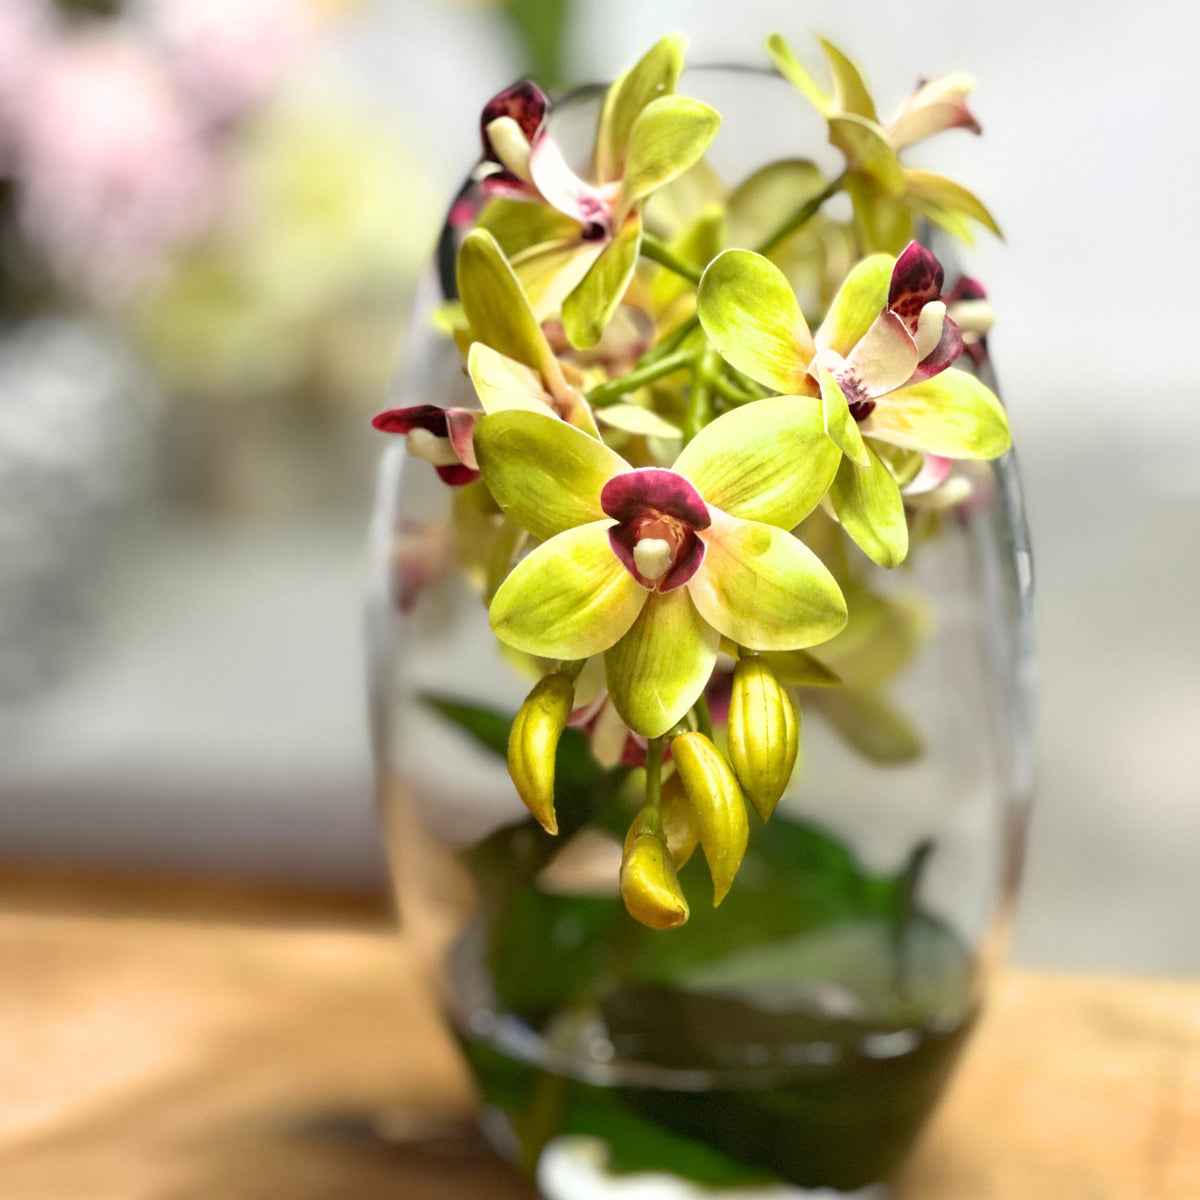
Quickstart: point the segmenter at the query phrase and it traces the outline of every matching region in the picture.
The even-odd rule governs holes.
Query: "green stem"
[[[843,188],[846,177],[845,172],[829,184],[822,192],[808,201],[761,243],[757,248],[758,253],[765,255],[798,230],[817,213],[825,202]]]
[[[657,834],[662,834],[661,799],[661,774],[663,755],[663,737],[649,739],[646,754],[646,780],[645,803],[642,813],[642,824],[644,829]]]
[[[593,387],[587,394],[588,401],[594,407],[601,407],[615,402],[628,393],[657,379],[681,369],[690,368],[694,362],[693,353],[677,352],[634,367],[629,373]]]
[[[640,252],[644,256],[694,284],[699,285],[702,273],[683,261],[658,239],[649,233],[643,235]]]
[[[734,383],[718,373],[711,381],[711,384],[715,392],[730,403],[739,405],[747,403],[758,397],[737,387]]]
[[[670,333],[659,343],[641,356],[634,370],[658,361],[662,357],[673,353],[699,325],[699,316],[694,313]]]
[[[713,737],[713,731],[711,717],[706,697],[702,694],[698,699],[694,707],[697,719],[698,731],[711,741]]]
[[[711,421],[713,414],[711,397],[714,381],[719,371],[720,360],[713,346],[706,345],[700,356],[689,393],[684,421],[684,444],[688,443]]]

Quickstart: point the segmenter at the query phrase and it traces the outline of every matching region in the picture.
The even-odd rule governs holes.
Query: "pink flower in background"
[[[313,5],[297,0],[142,0],[141,9],[153,40],[161,47],[161,55],[183,94],[202,118],[219,121],[262,96],[294,59],[310,44],[317,27]]]
[[[45,56],[31,78],[15,148],[21,221],[26,236],[40,248],[64,280],[99,295],[118,293],[154,267],[164,253],[199,226],[208,213],[213,187],[213,163],[170,83],[148,52],[121,34],[97,31],[65,37]]]
[[[45,0],[0,0],[0,175],[9,175],[13,167],[13,151],[16,135],[25,110],[30,81],[37,71],[40,63],[52,45],[55,29],[49,7]]]

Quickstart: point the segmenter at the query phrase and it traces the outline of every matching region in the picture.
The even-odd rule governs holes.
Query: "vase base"
[[[849,1193],[825,1188],[809,1189],[787,1184],[726,1188],[703,1186],[663,1173],[652,1172],[616,1175],[606,1171],[607,1147],[601,1139],[585,1136],[564,1136],[553,1140],[542,1150],[537,1169],[537,1183],[544,1200],[886,1200],[891,1191],[885,1183],[876,1184]]]

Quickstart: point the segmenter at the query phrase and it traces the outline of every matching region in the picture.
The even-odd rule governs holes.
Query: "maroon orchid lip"
[[[499,162],[487,132],[488,126],[494,121],[503,117],[509,117],[515,120],[528,141],[532,142],[544,123],[549,106],[547,97],[536,84],[527,80],[518,83],[499,93],[486,104],[481,114],[481,135],[485,160]]]
[[[435,466],[436,472],[443,481],[452,486],[462,486],[473,482],[480,477],[475,458],[472,439],[474,426],[481,414],[462,408],[443,409],[435,405],[417,405],[404,408],[387,410],[376,415],[372,420],[372,427],[386,433],[403,436],[420,429],[449,442],[461,462]]]
[[[642,586],[660,592],[670,591],[688,582],[700,567],[705,554],[705,546],[696,531],[708,528],[712,521],[707,506],[691,483],[676,472],[658,468],[642,468],[617,475],[608,481],[601,493],[601,508],[619,523],[609,531],[609,541],[615,554]],[[662,573],[653,578],[644,574],[638,563],[637,548],[644,541],[652,541],[666,548],[668,560]]]
[[[423,429],[440,438],[448,438],[448,423],[447,410],[434,405],[417,405],[404,408],[387,410],[376,415],[372,420],[372,426],[376,429],[389,434],[405,435],[417,428]]]
[[[915,335],[920,314],[925,305],[940,299],[944,276],[944,269],[936,257],[924,247],[913,240],[898,258],[892,273],[887,307],[904,321],[910,333]]]

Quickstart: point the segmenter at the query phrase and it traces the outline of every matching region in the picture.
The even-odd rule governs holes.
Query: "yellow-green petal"
[[[601,442],[552,415],[514,409],[483,416],[473,433],[476,456],[485,481],[500,508],[541,541],[572,527],[600,520],[605,516],[600,504],[600,493],[605,483],[618,472],[630,469],[623,459]]]
[[[824,117],[829,117],[834,110],[833,100],[820,90],[811,76],[801,64],[781,34],[776,33],[769,36],[766,44],[768,52],[778,72],[802,92]]]
[[[995,394],[974,376],[956,368],[950,368],[928,380],[901,388],[878,399],[875,409],[861,425],[861,433],[901,446],[955,458],[992,459],[1004,453],[1011,447],[1011,436],[1004,410]]]
[[[953,213],[960,213],[981,223],[999,237],[1003,236],[995,219],[981,200],[967,188],[951,179],[934,173],[913,168],[905,168],[903,172],[906,192],[912,197]]]
[[[867,176],[878,188],[890,195],[900,195],[904,189],[904,174],[895,153],[882,129],[872,120],[851,114],[832,116],[829,121],[829,141],[846,156],[848,170]]]
[[[579,223],[548,204],[540,204],[500,197],[492,200],[484,207],[476,223],[476,228],[485,229],[493,235],[503,253],[510,259],[529,248],[551,242],[577,239],[580,231]]]
[[[751,377],[783,394],[804,391],[807,369],[815,352],[811,334],[789,283],[779,268],[764,257],[749,250],[729,250],[715,258],[703,274],[697,295],[698,314],[705,331],[724,359]]]
[[[533,245],[514,257],[511,265],[537,318],[543,320],[559,313],[565,298],[583,279],[603,250],[603,244],[585,242],[578,237],[578,228],[573,238]]]
[[[830,491],[833,507],[846,531],[863,551],[880,566],[891,568],[903,561],[908,549],[908,526],[899,486],[885,464],[867,443],[868,467],[859,467],[846,458],[840,466]]]
[[[827,313],[815,335],[815,343],[822,349],[830,349],[845,358],[865,334],[888,303],[890,280],[897,259],[889,254],[876,254],[863,259],[853,268],[840,287]]]
[[[643,58],[609,87],[601,115],[597,135],[594,166],[597,181],[602,183],[620,178],[624,167],[626,150],[634,124],[642,110],[653,100],[672,93],[682,69],[685,41],[678,37],[665,37],[654,45]]]
[[[475,342],[471,346],[468,356],[468,372],[485,413],[517,409],[548,415],[551,398],[545,388],[540,373],[533,368],[509,358],[481,342]]]
[[[623,193],[627,203],[635,202],[685,172],[702,157],[720,127],[721,117],[715,110],[697,101],[677,96],[664,96],[648,104],[639,115],[631,131],[623,179]]]
[[[613,553],[607,533],[613,522],[604,520],[567,530],[538,547],[516,566],[494,596],[489,613],[492,630],[501,641],[516,649],[545,658],[577,660],[603,652],[623,637],[637,618],[649,593],[634,579]]]
[[[672,469],[691,481],[707,502],[733,517],[765,522],[790,530],[814,509],[832,481],[841,453],[825,434],[820,401],[814,397],[786,396],[761,399],[727,412],[701,430],[679,455]]]
[[[790,533],[772,525],[734,518],[710,509],[713,523],[702,535],[706,545],[705,559],[687,586],[700,614],[719,632],[743,647],[760,650],[786,650],[819,644],[836,635],[846,625],[846,603],[832,575],[811,550]]]
[[[632,730],[647,737],[658,737],[677,724],[695,703],[707,683],[716,659],[720,636],[700,616],[684,586],[665,593],[650,593],[637,619],[627,633],[604,655],[609,693],[620,716]]]
[[[473,338],[483,342],[504,355],[543,371],[557,369],[550,347],[515,274],[493,236],[485,230],[473,230],[465,239],[459,251],[457,262],[457,282],[460,296]]]
[[[829,182],[814,162],[797,158],[769,163],[752,174],[730,194],[727,205],[728,243],[735,247],[747,247],[757,245],[780,226],[784,217],[821,193]]]
[[[577,349],[588,349],[596,345],[624,295],[636,267],[640,250],[642,227],[641,216],[635,212],[628,217],[621,228],[595,261],[582,280],[562,303],[562,321],[567,338]]]
[[[824,38],[819,38],[830,64],[834,87],[833,106],[837,112],[853,114],[874,121],[878,121],[874,103],[860,72],[855,64],[833,44]]]
[[[838,448],[858,465],[865,466],[869,463],[867,451],[857,424],[849,409],[848,403],[838,383],[826,368],[817,366],[817,375],[821,391],[822,411],[825,430],[828,436]]]

